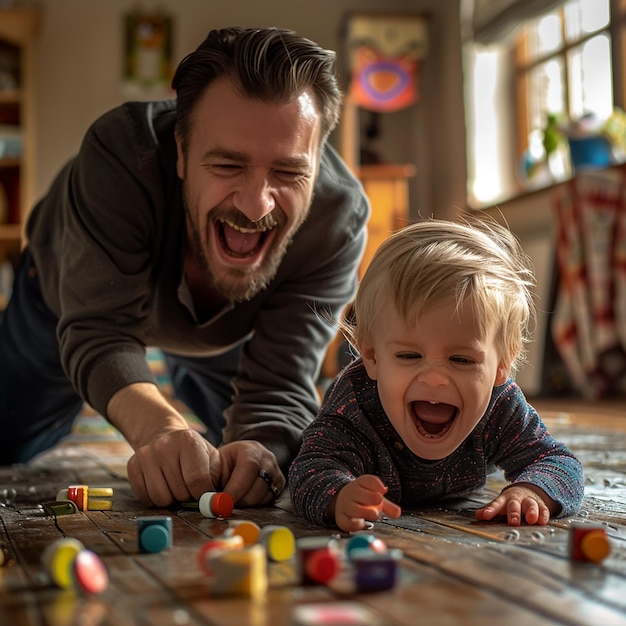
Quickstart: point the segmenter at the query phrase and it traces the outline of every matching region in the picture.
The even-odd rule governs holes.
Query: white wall
[[[205,0],[145,0],[139,4],[132,0],[38,0],[42,11],[42,23],[36,46],[36,86],[37,156],[35,165],[36,195],[43,194],[61,165],[76,152],[86,128],[97,116],[126,99],[121,80],[123,47],[122,16],[139,5],[145,10],[166,9],[174,18],[174,56],[176,62],[200,43],[211,28],[236,25],[288,27],[341,54],[340,29],[345,17],[351,12],[392,13],[425,13],[429,15],[430,52],[421,69],[420,78],[421,102],[409,110],[386,117],[384,130],[390,158],[415,163],[419,171],[410,189],[412,213],[445,217],[456,212],[454,208],[465,206],[465,131],[463,111],[462,68],[458,0],[228,0],[224,2]],[[344,60],[340,55],[338,69]]]

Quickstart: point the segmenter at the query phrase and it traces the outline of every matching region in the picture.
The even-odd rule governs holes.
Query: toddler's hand
[[[367,521],[375,521],[380,519],[382,514],[392,518],[398,518],[401,514],[401,508],[383,496],[389,490],[378,477],[373,475],[362,475],[341,489],[335,498],[334,509],[335,524],[344,532],[352,532],[364,529]]]
[[[519,526],[523,520],[528,524],[546,525],[549,521],[551,516],[559,512],[560,508],[557,502],[552,499],[539,488],[531,485],[521,483],[505,488],[499,496],[482,508],[476,511],[476,519],[481,520],[491,520],[498,516],[506,516],[508,525]]]

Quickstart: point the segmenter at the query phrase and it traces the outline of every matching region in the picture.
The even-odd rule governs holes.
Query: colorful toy
[[[59,587],[66,590],[73,589],[85,592],[89,594],[97,594],[103,592],[108,586],[109,578],[105,565],[97,554],[90,550],[86,549],[82,542],[74,538],[66,537],[53,542],[46,547],[41,558],[44,569],[55,584]]]
[[[296,544],[298,555],[301,584],[305,585],[326,584],[330,582],[338,573],[340,569],[340,562],[337,541],[326,537],[314,536],[301,538],[297,540]]]
[[[611,549],[607,533],[605,528],[600,526],[585,525],[577,524],[570,527],[569,545],[570,557],[575,561],[599,564],[610,554]]]
[[[226,532],[227,536],[238,535],[242,537],[246,546],[251,546],[257,543],[261,529],[259,525],[251,521],[245,520],[234,520],[229,523],[229,527]]]
[[[395,585],[398,566],[403,554],[401,550],[394,549],[381,552],[375,552],[368,547],[352,550],[351,559],[354,569],[354,581],[357,592],[367,592],[391,589]]]
[[[205,574],[212,575],[213,568],[207,562],[215,553],[217,551],[238,550],[244,548],[244,541],[242,536],[238,535],[231,535],[233,536],[221,537],[210,540],[203,544],[198,554],[198,564]]]
[[[376,553],[385,553],[387,550],[387,546],[382,540],[371,534],[354,534],[348,541],[346,545],[346,554],[349,560],[353,552],[356,550],[368,549]]]
[[[198,504],[200,512],[205,518],[228,518],[232,513],[234,506],[234,502],[232,496],[225,492],[205,492],[200,498]]]
[[[266,553],[263,547],[259,545],[233,550],[211,550],[206,553],[203,568],[210,579],[209,587],[212,594],[219,595],[240,595],[257,599],[262,597],[266,594],[268,586]]]
[[[172,547],[173,541],[172,519],[168,516],[147,516],[137,518],[138,534],[138,546],[140,551],[150,553],[156,553]]]
[[[42,506],[47,515],[55,517],[78,513],[79,511],[78,507],[74,501],[59,499],[54,501],[42,503]]]
[[[275,562],[281,562],[289,559],[295,554],[296,541],[293,533],[287,526],[273,525],[268,525],[261,528],[258,538],[258,543],[264,546],[266,550],[268,559]]]
[[[108,586],[109,579],[107,571],[104,564],[98,555],[90,550],[82,550],[75,556],[71,570],[71,574],[74,587],[90,594],[98,594],[104,591]]]
[[[113,494],[113,489],[109,488],[91,488],[87,485],[71,485],[66,489],[62,489],[57,493],[56,500],[61,501],[69,500],[75,503],[80,511],[95,510],[111,510],[113,501],[98,499],[104,497],[111,497]]]
[[[74,583],[72,575],[72,565],[77,555],[87,548],[77,539],[66,537],[53,542],[47,546],[44,550],[41,558],[43,567],[54,583],[62,589],[71,589]]]

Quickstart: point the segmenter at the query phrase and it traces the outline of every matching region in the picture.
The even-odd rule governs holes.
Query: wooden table
[[[12,558],[0,571],[0,626],[175,625],[229,625],[278,626],[294,624],[294,607],[315,603],[356,603],[367,615],[359,624],[392,625],[472,625],[541,626],[551,624],[603,626],[626,624],[626,435],[623,425],[619,430],[590,428],[558,414],[549,425],[554,435],[566,441],[579,455],[586,468],[587,495],[580,513],[575,519],[555,520],[546,528],[523,526],[515,530],[500,523],[478,523],[472,513],[502,487],[499,476],[490,477],[486,488],[468,498],[451,500],[433,508],[405,512],[399,520],[376,523],[373,532],[390,546],[404,551],[398,583],[389,591],[353,595],[325,586],[301,586],[294,562],[269,565],[270,588],[264,600],[211,596],[206,577],[197,565],[197,550],[210,538],[223,532],[229,522],[203,518],[198,511],[186,509],[144,510],[132,496],[124,475],[130,448],[121,440],[72,441],[27,466],[0,468],[0,541]],[[76,537],[102,558],[111,580],[108,589],[96,597],[62,590],[53,585],[41,565],[41,554],[47,545],[62,536]],[[46,515],[39,504],[54,499],[58,490],[74,483],[114,487],[113,509],[55,517]],[[600,565],[575,563],[569,558],[568,541],[572,523],[601,523],[608,532],[612,554]],[[235,510],[231,518],[289,526],[297,537],[335,534],[343,545],[349,536],[300,521],[290,513],[288,499],[282,496],[274,508]],[[156,513],[173,517],[174,547],[154,555],[138,552],[136,517]]]

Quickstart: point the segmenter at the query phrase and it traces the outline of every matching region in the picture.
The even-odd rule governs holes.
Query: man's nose
[[[241,184],[234,197],[235,207],[251,221],[255,223],[273,211],[276,205],[274,194],[274,190],[267,180],[264,176],[248,176]]]

